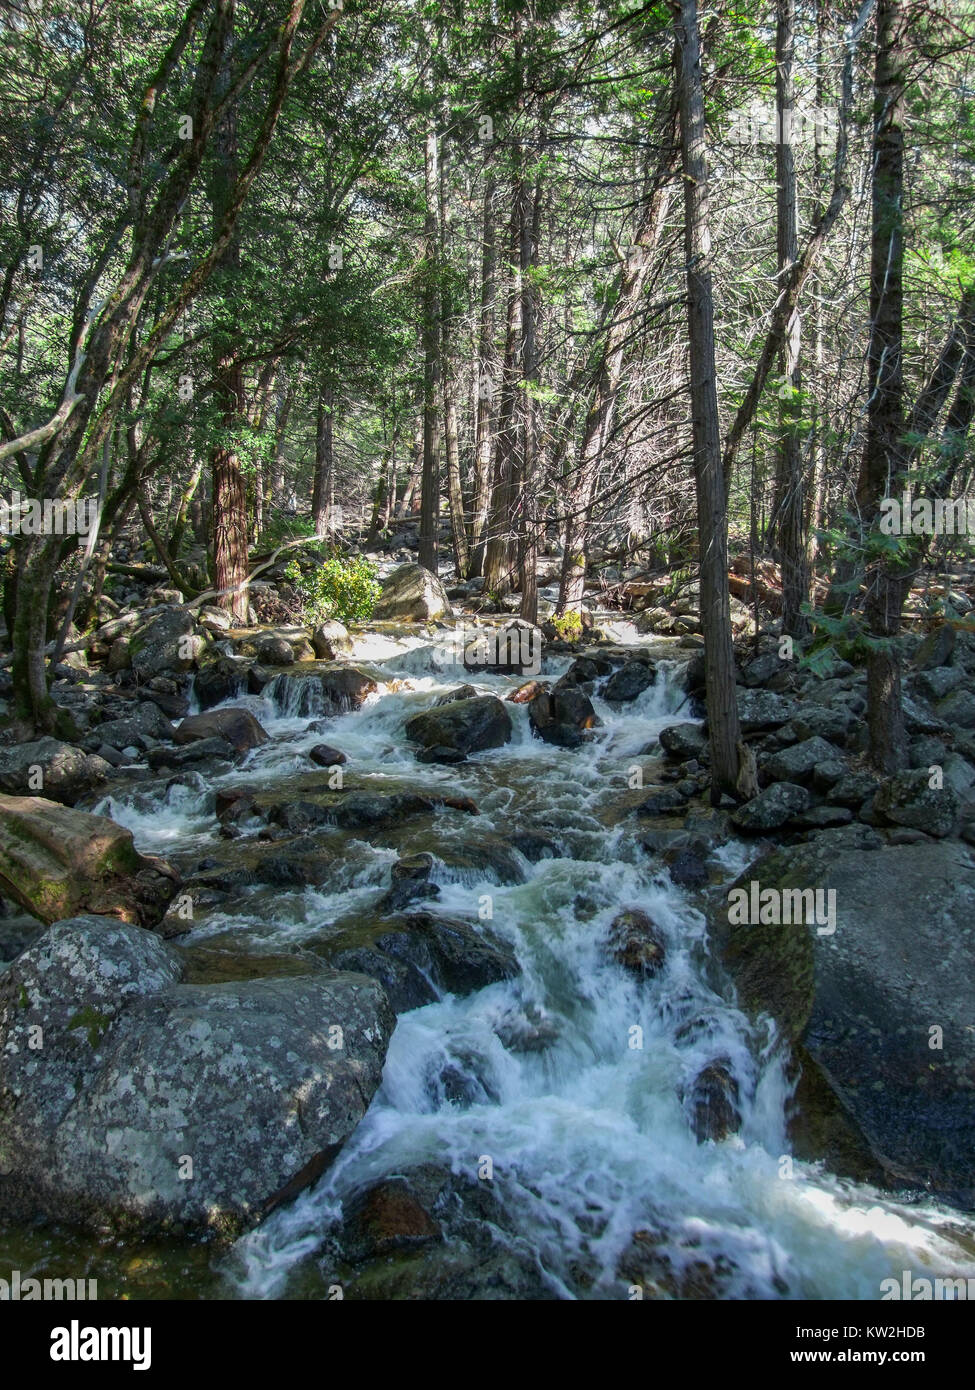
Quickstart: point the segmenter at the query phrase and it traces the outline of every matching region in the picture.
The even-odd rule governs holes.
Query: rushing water
[[[683,702],[675,660],[662,659],[655,685],[621,711],[594,700],[602,724],[592,744],[569,752],[531,738],[525,706],[508,705],[515,729],[511,743],[453,768],[417,764],[403,734],[404,719],[462,681],[501,695],[517,684],[514,677],[473,676],[442,666],[431,644],[372,636],[355,652],[382,683],[360,711],[308,728],[316,713],[288,682],[244,700],[273,738],[220,782],[291,795],[310,777],[307,749],[323,739],[348,754],[347,784],[370,791],[430,789],[473,797],[480,817],[445,812],[393,836],[395,847],[328,830],[322,843],[342,853],[334,875],[324,886],[281,894],[253,893],[203,919],[188,943],[235,939],[260,952],[299,950],[331,922],[373,909],[399,853],[424,848],[434,854],[440,896],[423,908],[473,921],[489,909],[491,929],[514,946],[522,974],[462,999],[450,996],[400,1017],[389,1048],[383,1083],[366,1117],[324,1180],[220,1257],[208,1281],[180,1266],[196,1292],[264,1298],[299,1296],[311,1268],[329,1280],[327,1239],[350,1196],[370,1181],[430,1162],[474,1180],[489,1157],[507,1239],[530,1251],[550,1297],[626,1298],[618,1263],[637,1230],[650,1231],[674,1268],[693,1261],[721,1274],[709,1285],[724,1297],[877,1299],[882,1279],[902,1272],[975,1275],[971,1225],[960,1214],[837,1179],[816,1165],[784,1163],[789,1092],[772,1029],[753,1026],[713,987],[703,913],[639,845],[626,809],[633,766],[652,766],[654,736]],[[102,808],[129,827],[144,851],[196,856],[218,847],[212,785],[186,774],[173,786],[156,781],[109,800]],[[696,1142],[683,1096],[702,1067],[718,1058],[730,1063],[740,1087],[743,1123],[739,1134],[719,1144]],[[665,938],[667,964],[652,981],[639,982],[616,964],[605,942],[611,920],[626,907],[647,910]],[[495,837],[514,847],[515,874],[469,867],[462,850]],[[497,1033],[520,1019],[543,1025],[552,1039],[539,1051],[511,1051]],[[552,852],[534,863],[518,852],[518,837],[529,831],[550,841]],[[717,856],[729,878],[746,863],[739,845]],[[168,1276],[170,1297],[186,1293],[175,1267]],[[561,658],[546,665],[544,676],[558,675],[568,663]],[[447,1068],[462,1087],[437,1084]]]

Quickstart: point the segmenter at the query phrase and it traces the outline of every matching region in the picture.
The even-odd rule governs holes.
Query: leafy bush
[[[575,610],[570,610],[561,616],[555,616],[550,620],[559,640],[573,642],[582,638],[583,626],[581,614]]]
[[[336,619],[346,624],[364,621],[370,617],[381,590],[375,565],[362,556],[342,557],[333,555],[323,559],[307,574],[302,571],[296,559],[285,568],[285,576],[291,582],[302,605],[304,621],[314,624]]]

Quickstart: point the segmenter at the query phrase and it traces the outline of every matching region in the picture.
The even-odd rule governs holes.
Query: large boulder
[[[451,616],[452,610],[446,592],[437,576],[418,564],[406,564],[394,571],[383,584],[382,592],[373,611],[373,619],[380,620],[425,621]]]
[[[159,707],[153,701],[145,700],[136,704],[122,716],[107,720],[96,726],[94,736],[100,743],[117,750],[130,748],[145,749],[155,741],[172,737],[173,730],[170,721]]]
[[[812,802],[810,792],[799,785],[787,782],[780,782],[772,785],[736,809],[731,816],[732,821],[739,829],[751,832],[763,832],[776,829],[790,822],[799,814],[808,810]]]
[[[353,651],[353,643],[345,626],[337,620],[331,619],[320,624],[311,632],[311,642],[316,658],[332,661]]]
[[[262,663],[271,666],[287,666],[295,663],[295,653],[292,644],[284,637],[270,632],[259,639],[256,646],[257,659]]]
[[[955,648],[957,635],[955,628],[948,624],[941,624],[926,635],[915,654],[914,663],[918,670],[928,670],[944,666],[951,658]]]
[[[544,691],[531,700],[528,707],[530,725],[532,733],[546,742],[563,747],[573,748],[589,740],[598,721],[592,703],[584,691],[578,688],[565,687],[549,691]]]
[[[635,699],[653,684],[655,677],[655,668],[649,663],[638,659],[627,662],[610,676],[602,691],[603,698],[611,702],[627,702]]]
[[[0,749],[0,791],[13,796],[37,795],[69,806],[102,785],[112,768],[102,757],[85,753],[82,749],[50,737],[45,738]]]
[[[940,838],[950,835],[958,817],[960,802],[958,794],[949,779],[943,786],[931,786],[931,777],[927,769],[904,770],[884,780],[874,796],[872,806],[875,813],[890,823],[924,831],[929,835]]]
[[[186,717],[174,732],[174,741],[178,746],[204,740],[218,738],[226,740],[240,755],[269,741],[269,736],[260,723],[250,712],[242,708],[224,708]]]
[[[811,775],[817,764],[834,761],[837,757],[837,750],[820,736],[807,738],[791,747],[780,750],[762,763],[762,772],[773,781],[795,782]]]
[[[137,627],[130,638],[129,651],[131,668],[140,681],[146,681],[155,676],[189,671],[204,647],[204,639],[196,635],[194,616],[183,607],[174,606],[161,608],[148,615],[147,620]]]
[[[169,1230],[236,1235],[309,1184],[330,1164],[364,1114],[378,1086],[394,1018],[380,985],[360,975],[334,972],[206,985],[181,984],[182,958],[169,946],[138,928],[82,916],[53,926],[0,977],[0,1208],[18,1219],[36,1215],[114,1229]]]
[[[764,689],[740,689],[736,692],[741,730],[745,733],[778,728],[789,722],[799,711],[796,701],[786,696]]]
[[[409,740],[420,745],[433,761],[454,761],[475,752],[502,746],[510,740],[512,733],[511,717],[503,702],[496,697],[484,695],[454,701],[413,716],[406,722],[406,734]]]
[[[699,724],[688,722],[665,727],[658,735],[660,745],[670,757],[681,761],[702,758],[707,749],[707,736]]]
[[[810,1091],[831,1094],[836,1119],[864,1135],[875,1162],[899,1183],[915,1184],[971,1206],[975,1203],[975,1038],[971,1028],[971,982],[975,968],[975,853],[949,840],[888,847],[865,848],[864,826],[824,833],[806,844],[780,850],[746,869],[737,885],[756,881],[762,890],[835,893],[833,930],[805,924],[729,925],[726,903],[714,921],[714,934],[743,1006],[751,1015],[770,1014],[804,1066],[814,1073]],[[822,1151],[801,1154],[837,1163],[836,1157]]]
[[[138,853],[131,833],[108,818],[71,809],[39,797],[0,797],[0,892],[48,924],[83,913],[105,915],[150,928],[160,923],[180,883],[176,874],[165,861]]]

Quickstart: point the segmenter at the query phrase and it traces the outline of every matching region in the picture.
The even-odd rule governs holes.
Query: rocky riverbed
[[[463,664],[449,653],[450,611],[430,579],[411,571],[388,588],[384,619],[359,632],[270,629],[224,634],[162,604],[96,674],[73,672],[56,691],[72,736],[0,750],[0,945],[7,964],[0,975],[0,1250],[21,1269],[87,1268],[104,1296],[335,1296],[378,1298],[627,1298],[636,1285],[649,1297],[877,1298],[881,1279],[904,1269],[975,1273],[975,1039],[970,1012],[975,850],[974,648],[949,624],[911,642],[910,770],[882,782],[864,768],[864,675],[841,661],[815,676],[780,658],[773,640],[741,648],[739,711],[757,762],[760,792],[744,805],[711,807],[701,706],[702,660],[694,631],[664,636],[606,616],[575,646],[547,636],[540,671]],[[729,920],[729,891],[756,882],[763,889],[834,892],[833,925]]]

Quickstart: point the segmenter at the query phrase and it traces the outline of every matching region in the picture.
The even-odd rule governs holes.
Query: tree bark
[[[905,90],[906,27],[903,0],[878,0],[874,103],[867,432],[857,488],[857,503],[865,525],[874,525],[883,497],[900,492],[906,468],[905,420],[902,345],[903,321],[903,121]],[[905,577],[896,563],[885,558],[868,567],[865,611],[870,635],[867,663],[868,722],[871,760],[879,771],[890,773],[902,766],[906,754],[903,719],[900,658],[896,643],[905,588]]]
[[[317,536],[323,537],[328,533],[330,525],[329,502],[333,465],[333,430],[334,388],[330,383],[320,387],[316,413],[315,456],[311,510],[314,529]]]
[[[495,357],[494,344],[496,277],[496,237],[494,207],[496,184],[493,167],[486,170],[482,215],[482,233],[480,315],[475,388],[476,396],[474,483],[472,513],[470,578],[483,575],[485,553],[484,535],[490,506],[493,451],[493,416]]]
[[[437,573],[440,490],[440,430],[442,353],[440,286],[439,165],[439,140],[431,102],[426,124],[424,169],[425,179],[424,277],[422,338],[424,366],[423,429],[423,455],[418,559],[420,564],[433,573]],[[432,64],[432,45],[427,41],[428,62]]]
[[[716,387],[708,181],[700,42],[696,0],[672,0],[677,45],[681,148],[685,210],[684,229],[688,306],[693,450],[699,536],[701,620],[705,646],[705,688],[711,764],[711,800],[716,805],[724,792],[737,797],[745,763],[737,708],[728,583],[727,509]]]

